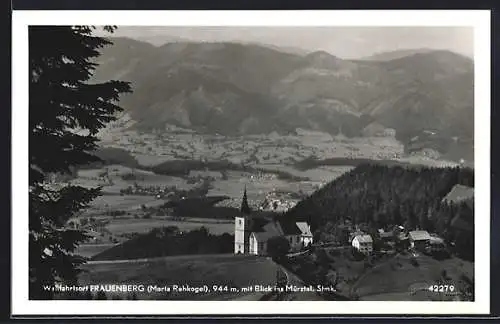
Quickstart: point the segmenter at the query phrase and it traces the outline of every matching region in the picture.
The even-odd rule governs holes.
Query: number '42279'
[[[430,285],[428,288],[429,291],[436,292],[442,292],[440,293],[449,292],[453,292],[455,289],[454,285]]]

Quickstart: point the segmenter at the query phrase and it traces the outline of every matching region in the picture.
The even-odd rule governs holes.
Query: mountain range
[[[473,139],[474,98],[473,93],[474,65],[470,58],[445,50],[410,50],[384,53],[360,60],[345,60],[323,51],[300,53],[261,44],[174,42],[159,46],[127,38],[112,38],[113,45],[103,48],[94,77],[95,81],[117,79],[132,82],[133,93],[122,97],[121,104],[136,122],[135,126],[144,130],[163,129],[167,123],[204,132],[230,135],[277,132],[282,133],[293,132],[297,127],[350,136],[361,136],[365,128],[372,123],[394,129],[399,139],[409,140],[429,128],[445,138]]]

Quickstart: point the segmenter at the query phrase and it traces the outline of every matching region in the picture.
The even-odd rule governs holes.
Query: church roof
[[[298,235],[302,234],[302,232],[299,228],[295,222],[289,221],[280,221],[280,224],[283,230],[284,235]]]
[[[282,236],[280,235],[276,235],[275,233],[265,231],[267,232],[256,232],[252,233],[255,237],[258,242],[265,242],[271,238],[273,237]]]

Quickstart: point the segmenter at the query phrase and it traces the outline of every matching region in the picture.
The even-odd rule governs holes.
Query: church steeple
[[[249,206],[247,198],[247,194],[246,185],[245,186],[242,201],[242,202],[240,210],[243,214],[250,214],[251,212],[251,210]]]

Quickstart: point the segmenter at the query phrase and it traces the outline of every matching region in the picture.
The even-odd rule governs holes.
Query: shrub
[[[410,260],[410,262],[413,266],[418,267],[419,265],[418,260],[414,257],[413,256]]]
[[[270,256],[278,258],[282,257],[286,255],[290,249],[290,244],[288,240],[286,238],[282,237],[273,237],[268,240],[268,247],[267,249]]]

